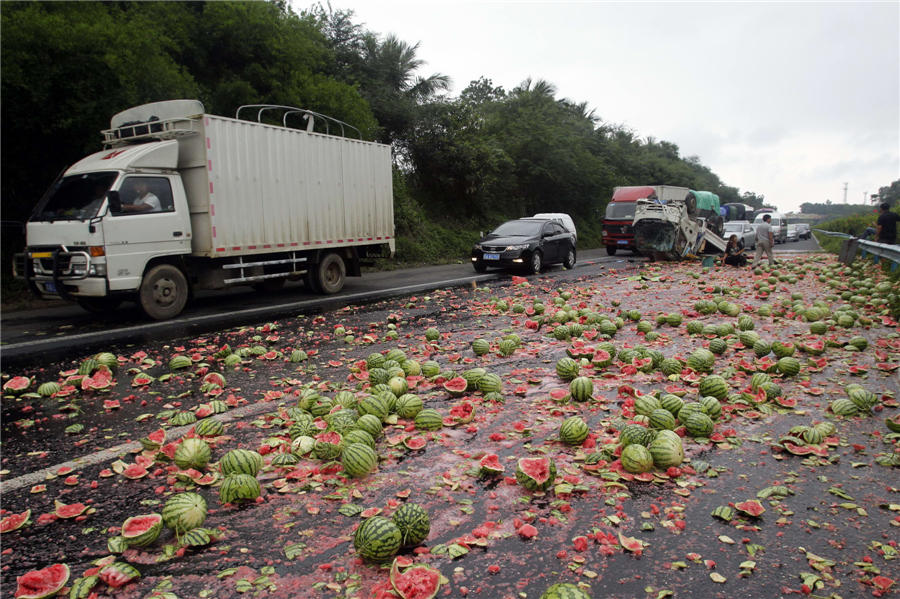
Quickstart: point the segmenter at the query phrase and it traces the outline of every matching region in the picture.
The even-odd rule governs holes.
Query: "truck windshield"
[[[119,174],[112,170],[111,172],[98,172],[66,176],[58,180],[45,199],[32,216],[32,221],[78,220],[86,220],[95,217],[107,193]]]
[[[621,203],[613,202],[607,205],[605,218],[609,219],[624,220],[633,220],[636,210],[636,202],[625,202]]]

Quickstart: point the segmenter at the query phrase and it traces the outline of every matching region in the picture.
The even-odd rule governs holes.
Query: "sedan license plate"
[[[57,293],[57,290],[54,283],[50,282],[48,282],[44,284],[45,286],[45,290],[49,293]]]
[[[619,240],[617,243],[621,245],[626,245],[628,244],[628,240]]]
[[[497,254],[491,254],[485,253],[483,257],[486,260],[499,260],[501,255]]]

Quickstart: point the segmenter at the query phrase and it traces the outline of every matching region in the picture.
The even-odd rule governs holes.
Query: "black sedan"
[[[483,272],[489,267],[500,267],[522,269],[530,273],[539,273],[545,264],[561,263],[567,268],[572,268],[576,261],[576,243],[573,235],[557,222],[548,220],[529,219],[509,221],[501,225],[473,246],[471,262],[477,272]]]

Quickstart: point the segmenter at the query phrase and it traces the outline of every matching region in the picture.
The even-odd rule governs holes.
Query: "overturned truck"
[[[697,191],[689,191],[683,200],[670,200],[664,203],[657,200],[645,199],[638,200],[634,221],[635,244],[639,252],[653,260],[680,260],[706,252],[724,251],[726,243],[721,236],[725,219],[719,214],[719,197],[711,192]]]

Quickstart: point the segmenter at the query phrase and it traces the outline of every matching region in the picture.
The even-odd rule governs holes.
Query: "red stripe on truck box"
[[[214,239],[216,236],[216,228],[214,225],[212,228],[212,235]]]

